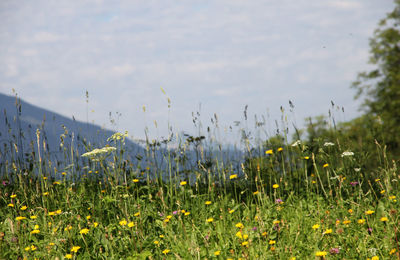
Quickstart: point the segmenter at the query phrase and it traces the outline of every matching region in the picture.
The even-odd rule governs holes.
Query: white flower
[[[342,153],[341,156],[342,157],[349,156],[353,156],[354,154],[354,153],[350,151],[346,151]]]
[[[297,146],[301,144],[301,142],[302,141],[298,140],[291,145],[293,147]]]
[[[355,173],[356,172],[358,172],[362,169],[360,168],[354,168]]]
[[[94,157],[98,155],[107,154],[111,152],[116,150],[116,148],[111,146],[109,147],[105,147],[98,149],[97,148],[89,152],[87,152],[81,155],[83,157]]]
[[[334,146],[335,144],[331,142],[325,142],[324,145],[326,147],[330,146]]]

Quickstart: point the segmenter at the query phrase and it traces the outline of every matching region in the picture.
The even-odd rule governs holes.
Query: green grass
[[[2,167],[2,179],[8,181],[0,188],[0,259],[61,259],[69,257],[75,259],[294,259],[399,259],[400,196],[399,173],[395,163],[382,162],[381,167],[370,173],[358,168],[364,158],[362,154],[341,156],[351,148],[336,143],[332,146],[319,143],[319,154],[312,153],[302,144],[293,146],[289,144],[270,150],[258,146],[259,155],[249,154],[245,163],[237,170],[211,157],[212,164],[207,167],[203,165],[193,168],[192,173],[198,177],[194,180],[182,178],[178,167],[169,164],[162,168],[150,167],[146,168],[133,164],[130,157],[124,153],[123,135],[120,140],[117,135],[108,141],[117,149],[84,158],[72,149],[66,149],[64,166],[57,168],[43,155],[34,154],[34,167],[28,172],[12,162]],[[178,161],[172,154],[166,154],[167,161]]]

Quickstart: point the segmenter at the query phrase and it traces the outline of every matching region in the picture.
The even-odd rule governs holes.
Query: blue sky
[[[168,121],[175,131],[194,132],[191,113],[198,111],[201,103],[201,120],[204,127],[211,125],[210,118],[217,113],[221,132],[235,121],[243,121],[243,109],[248,104],[249,125],[254,123],[254,115],[268,117],[267,132],[273,133],[276,121],[281,118],[280,105],[287,109],[288,119],[301,125],[306,116],[327,115],[332,101],[345,109],[345,113],[336,112],[337,121],[350,119],[358,115],[359,101],[354,101],[354,91],[350,87],[358,72],[368,69],[368,40],[379,22],[395,6],[390,0],[263,0],[241,1],[237,0],[189,1],[103,1],[99,0],[61,1],[25,1],[3,0],[0,4],[0,49],[0,93],[11,94],[14,88],[20,97],[31,103],[83,121],[87,121],[87,109],[84,92],[89,91],[89,121],[111,129],[126,130],[135,138],[143,138],[146,125],[154,138],[167,135]],[[121,112],[116,125],[110,125],[109,113]],[[295,104],[294,113],[289,113],[289,99]],[[168,112],[167,96],[172,102]]]

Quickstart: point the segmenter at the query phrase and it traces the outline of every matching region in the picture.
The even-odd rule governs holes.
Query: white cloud
[[[299,121],[307,115],[327,112],[331,99],[342,100],[343,105],[354,106],[349,85],[356,72],[366,68],[368,49],[368,40],[379,19],[394,5],[377,0],[366,1],[361,0],[342,1],[298,0],[294,5],[292,0],[216,1],[146,1],[141,3],[128,1],[59,1],[51,2],[41,0],[24,4],[0,4],[0,15],[5,18],[0,26],[0,78],[0,92],[10,93],[13,86],[22,97],[36,104],[69,116],[73,113],[85,121],[84,91],[88,89],[91,97],[90,108],[96,111],[92,116],[98,124],[107,124],[109,111],[119,111],[124,114],[119,126],[135,133],[143,131],[145,121],[151,125],[153,120],[165,122],[168,118],[166,99],[158,88],[163,87],[172,101],[170,118],[183,130],[192,129],[191,112],[196,110],[199,103],[203,103],[202,118],[208,122],[214,112],[221,113],[220,120],[228,124],[241,118],[244,105],[249,103],[252,113],[264,113],[268,107],[273,111],[272,119],[280,118],[279,107],[290,99],[295,102]],[[145,119],[140,109],[145,104],[149,109]],[[355,111],[348,111],[351,116],[357,115]]]

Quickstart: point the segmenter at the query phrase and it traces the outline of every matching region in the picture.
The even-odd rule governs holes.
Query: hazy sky
[[[55,1],[43,0],[28,1],[1,0],[0,5],[0,93],[11,94],[14,88],[20,97],[33,104],[82,121],[87,121],[85,90],[89,91],[88,120],[112,129],[127,130],[136,138],[142,137],[146,124],[154,137],[166,134],[168,120],[175,130],[193,131],[192,112],[198,111],[201,102],[201,119],[204,127],[211,124],[210,119],[216,112],[221,128],[232,125],[235,120],[243,121],[243,109],[248,104],[249,125],[253,123],[254,114],[269,116],[268,131],[275,128],[274,120],[281,118],[280,105],[289,110],[288,100],[295,104],[294,114],[288,112],[289,119],[301,125],[305,117],[328,113],[332,101],[345,109],[345,113],[337,113],[338,120],[348,120],[358,115],[357,109],[360,102],[353,99],[355,91],[349,87],[359,72],[369,68],[367,64],[369,53],[368,40],[379,22],[395,6],[391,0],[223,0],[104,1],[98,0]],[[114,127],[109,123],[109,112],[122,114]],[[169,114],[167,96],[172,101]],[[153,126],[156,119],[158,130]],[[159,87],[165,89],[165,96]]]

